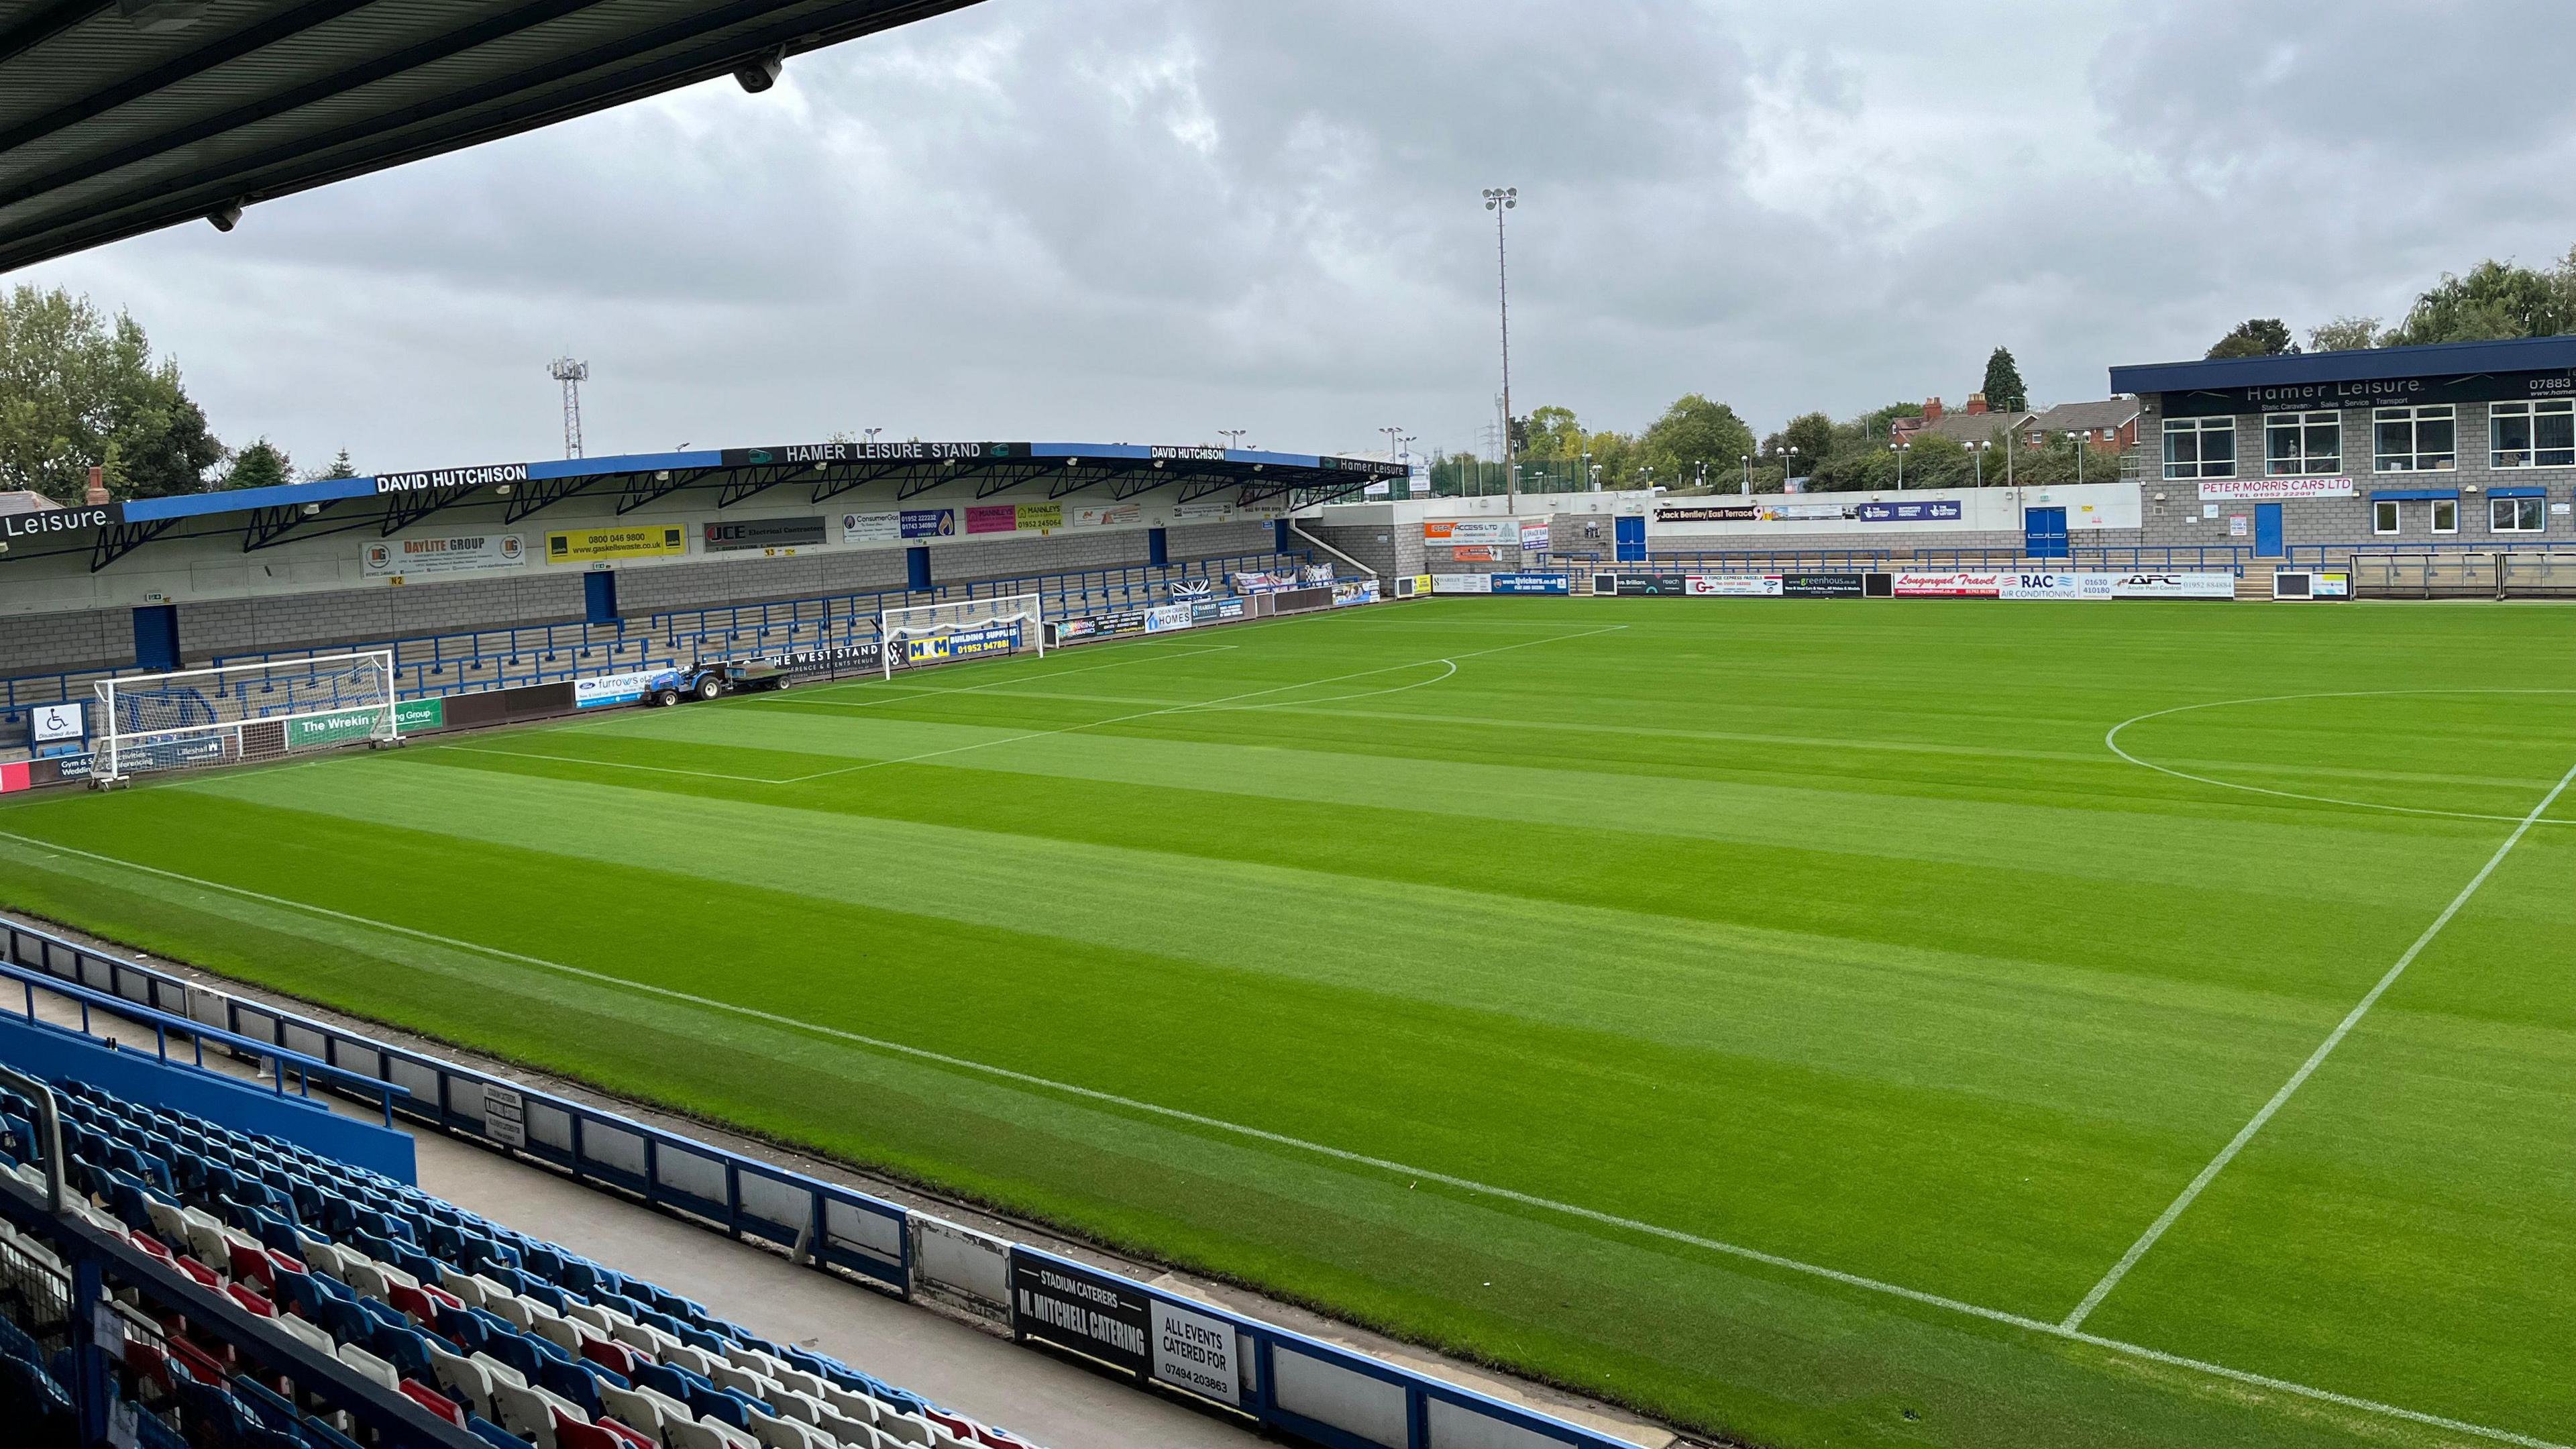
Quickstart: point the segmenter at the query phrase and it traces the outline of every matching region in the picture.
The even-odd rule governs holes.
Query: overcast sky
[[[797,60],[764,96],[725,82],[255,208],[229,237],[192,225],[15,274],[130,310],[171,353],[228,443],[266,433],[311,467],[346,445],[363,470],[554,457],[562,446],[548,359],[567,349],[592,364],[584,412],[590,454],[807,440],[877,426],[892,436],[1205,443],[1226,427],[1284,451],[1383,450],[1385,424],[1451,449],[1476,445],[1498,386],[1493,231],[1480,188],[1518,186],[1510,233],[1514,409],[1570,405],[1591,425],[1639,428],[1686,390],[1729,401],[1761,430],[1812,407],[1843,416],[1898,399],[1965,398],[1995,344],[2013,348],[2037,402],[2103,396],[2109,364],[2193,356],[2245,315],[2281,315],[2298,331],[2347,311],[2392,316],[2433,276],[2496,255],[2542,264],[2575,244],[2576,88],[2564,83],[2576,8],[2563,4],[1700,4],[1646,0],[991,0],[962,12]]]

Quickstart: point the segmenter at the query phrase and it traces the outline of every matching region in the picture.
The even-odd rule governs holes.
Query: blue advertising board
[[[953,536],[955,532],[954,509],[928,509],[902,510],[900,518],[901,536],[906,539],[916,539]]]
[[[1569,595],[1571,591],[1571,575],[1559,573],[1495,573],[1490,575],[1490,592],[1494,594],[1524,594]]]
[[[1854,516],[1859,522],[1912,522],[1962,519],[1963,503],[1954,499],[1929,499],[1931,500],[1871,502],[1859,505]]]

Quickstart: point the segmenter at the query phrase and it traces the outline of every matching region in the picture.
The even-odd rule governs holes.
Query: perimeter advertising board
[[[1150,607],[1145,611],[1146,617],[1145,630],[1150,634],[1191,628],[1194,622],[1192,607],[1184,603]]]
[[[1484,573],[1446,573],[1432,575],[1432,592],[1436,595],[1480,595],[1492,593],[1492,575]]]
[[[843,542],[851,543],[887,543],[954,536],[957,530],[955,509],[938,508],[842,514],[840,521]]]
[[[2008,600],[2106,600],[2112,598],[2111,576],[2097,573],[2049,572],[2019,572],[2006,575],[1997,597]]]
[[[578,709],[630,703],[641,700],[655,675],[649,672],[630,672],[574,680],[574,702]]]
[[[1247,613],[1247,601],[1238,597],[1217,599],[1201,599],[1189,604],[1194,624],[1224,622],[1243,619]]]
[[[433,576],[521,567],[527,562],[524,537],[520,534],[466,535],[371,541],[361,549],[362,576],[369,578]]]
[[[1694,597],[1780,597],[1785,593],[1780,576],[1692,575],[1685,578],[1686,592]]]
[[[575,529],[548,533],[546,557],[549,563],[571,563],[613,559],[684,555],[688,552],[686,531],[680,524]]]
[[[2130,572],[2110,575],[2112,595],[2116,598],[2234,599],[2237,581],[2235,574],[2220,572]]]
[[[1488,574],[1490,592],[1500,594],[1565,596],[1571,593],[1571,575],[1556,573],[1515,572]]]
[[[826,538],[826,520],[819,516],[709,522],[702,524],[702,548],[708,552],[718,552],[801,547],[821,544]]]
[[[283,741],[286,748],[293,749],[348,742],[369,737],[383,716],[381,708],[360,707],[291,718],[285,722]]]
[[[1215,1314],[1139,1292],[1134,1286],[1015,1245],[1010,1253],[1011,1323],[1014,1338],[1043,1340],[1073,1350],[1144,1379],[1150,1378],[1229,1405],[1241,1404],[1242,1365],[1239,1336],[1233,1324]]]
[[[1380,602],[1380,588],[1377,579],[1368,579],[1354,582],[1337,583],[1332,586],[1331,601],[1335,607],[1343,607]]]
[[[1785,597],[1802,598],[1861,598],[1867,595],[1867,576],[1860,573],[1794,573],[1781,575],[1782,592]]]
[[[1998,571],[1973,570],[1969,571],[1898,571],[1893,574],[1892,587],[1894,596],[1901,598],[1941,597],[1946,598],[1978,597],[1999,598],[2006,575]]]
[[[1599,585],[1604,577],[1614,578],[1613,587],[1607,591],[1621,597],[1660,596],[1681,596],[1689,593],[1686,576],[1651,574],[1620,574],[1615,576],[1595,575],[1595,593],[1604,592]]]

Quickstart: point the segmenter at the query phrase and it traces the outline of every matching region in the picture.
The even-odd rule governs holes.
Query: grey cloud
[[[187,228],[41,269],[133,311],[177,352],[227,438],[270,433],[310,460],[345,442],[382,465],[546,455],[556,423],[543,361],[567,345],[592,360],[592,451],[783,439],[874,425],[902,434],[1189,440],[1240,425],[1271,446],[1365,449],[1393,422],[1447,447],[1471,441],[1496,388],[1492,228],[1479,188],[1520,186],[1512,227],[1516,403],[1568,402],[1598,424],[1637,427],[1685,389],[1727,398],[1758,422],[1972,388],[1988,348],[2009,343],[2041,394],[2096,395],[2107,364],[2194,353],[2238,316],[2394,309],[2435,270],[2493,253],[2554,254],[2576,235],[2546,176],[2563,173],[2567,99],[2543,75],[2576,28],[2559,8],[2468,7],[2402,24],[2353,9],[2008,7],[1913,28],[1906,7],[1679,4],[1679,0],[1001,0],[793,63],[780,89],[752,98],[725,83],[260,208],[230,237]],[[2485,27],[2515,31],[2510,48],[2466,44]]]

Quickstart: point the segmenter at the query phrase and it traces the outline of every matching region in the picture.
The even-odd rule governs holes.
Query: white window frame
[[[2381,473],[2453,472],[2457,466],[2457,408],[2449,403],[2375,408],[2372,415],[2373,471]],[[2451,425],[2453,446],[2445,453],[2424,448],[2421,433],[2424,424],[2442,421]],[[2404,452],[2384,451],[2381,445],[2381,429],[2402,423],[2407,429],[2408,446]],[[2428,457],[2442,461],[2427,462]]]
[[[2542,496],[2490,497],[2490,531],[2496,533],[2541,533],[2547,530],[2547,499]],[[2531,520],[2527,524],[2523,521],[2526,516]],[[2504,516],[2509,509],[2511,519]]]
[[[2489,405],[2490,469],[2499,470],[2576,467],[2576,447],[2542,449],[2538,436],[2542,418],[2568,418],[2572,432],[2576,432],[2576,399],[2549,399],[2518,402],[2500,402]],[[2524,421],[2527,435],[2526,445],[2518,450],[2505,448],[2499,429],[2510,418]],[[2549,462],[2539,460],[2544,451],[2564,456]]]
[[[2430,531],[2435,534],[2457,534],[2460,530],[2460,500],[2455,497],[2428,499]]]
[[[2373,500],[2373,534],[2379,536],[2393,536],[2402,532],[2402,506],[2399,500]]]
[[[2266,476],[2321,476],[2337,474],[2342,470],[2341,430],[2342,415],[2339,411],[2319,411],[2274,413],[2264,415],[2264,468]],[[2309,452],[2308,445],[2316,429],[2332,429],[2332,453],[2321,455]],[[2289,433],[2297,444],[2291,457],[2284,459],[2276,456],[2273,445],[2275,433]]]
[[[2236,419],[2232,414],[2208,417],[2166,418],[2163,424],[2164,452],[2164,477],[2170,480],[2187,481],[2208,478],[2232,478],[2236,476]],[[2223,464],[2207,459],[2202,440],[2213,434],[2226,434],[2230,455]],[[2192,460],[2177,462],[2173,456],[2174,440],[2183,436],[2192,437]]]

